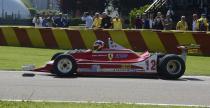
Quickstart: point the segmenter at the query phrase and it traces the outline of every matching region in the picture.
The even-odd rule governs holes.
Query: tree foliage
[[[30,12],[31,16],[35,16],[37,14],[37,10],[34,8],[28,8],[29,12]]]
[[[145,5],[142,7],[138,8],[134,8],[134,9],[130,11],[129,15],[130,19],[130,27],[133,27],[134,25],[134,21],[137,16],[138,15],[142,15],[150,5],[148,4],[146,5]]]
[[[138,15],[140,15],[144,13],[145,11],[150,5],[148,5],[148,4],[144,6],[139,8],[134,8],[134,9],[130,11],[129,16],[132,18],[134,18]]]

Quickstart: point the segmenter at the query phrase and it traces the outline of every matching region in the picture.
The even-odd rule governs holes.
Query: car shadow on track
[[[188,77],[182,77],[178,79],[173,80],[169,79],[165,79],[161,77],[160,77],[157,75],[149,75],[133,76],[79,76],[75,75],[68,77],[59,77],[53,74],[41,74],[35,73],[37,74],[33,73],[23,73],[22,76],[25,77],[35,77],[36,75],[41,76],[46,76],[56,78],[65,79],[80,78],[108,78],[106,79],[111,78],[126,79],[146,79],[161,80],[176,81],[205,81],[205,80],[198,78],[192,77],[194,76]]]
[[[182,78],[178,80],[183,81],[206,81],[198,78],[197,78]]]

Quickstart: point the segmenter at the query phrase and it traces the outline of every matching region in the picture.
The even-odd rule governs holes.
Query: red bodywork
[[[108,75],[118,75],[122,76],[126,75],[139,75],[147,73],[156,73],[157,71],[156,65],[157,63],[157,55],[154,54],[152,57],[149,52],[144,52],[146,53],[140,54],[136,53],[131,50],[127,49],[119,49],[121,50],[115,49],[104,49],[101,51],[95,51],[85,50],[87,51],[81,50],[75,50],[67,52],[66,54],[73,56],[77,63],[77,68],[78,66],[77,73],[79,75],[96,75],[98,76],[103,75],[101,76]],[[36,69],[32,70],[35,71],[43,72],[47,72],[51,73],[53,69],[53,65],[54,61],[51,61],[46,64],[46,66]]]
[[[112,41],[109,38],[108,44],[108,48],[106,49],[102,49],[101,51],[81,50],[73,50],[63,53],[66,55],[70,55],[75,59],[77,67],[77,72],[75,72],[79,75],[94,75],[98,76],[103,75],[101,76],[107,75],[112,76],[118,75],[122,76],[127,75],[125,76],[132,75],[139,75],[147,73],[157,73],[157,65],[158,61],[157,58],[158,54],[152,54],[152,55],[148,52],[146,52],[142,54],[137,53],[129,49],[125,49],[125,48]],[[46,72],[52,73],[53,71],[54,65],[54,61],[50,61],[43,67],[37,69],[31,70],[33,71]]]

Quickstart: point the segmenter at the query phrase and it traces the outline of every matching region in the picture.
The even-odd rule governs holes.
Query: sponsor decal
[[[93,72],[99,72],[101,69],[100,65],[92,65],[91,70]]]
[[[124,59],[128,58],[128,54],[117,54],[109,53],[108,56],[108,58],[110,61],[114,59],[112,58],[119,59]]]
[[[100,72],[101,70],[101,69],[100,65],[98,65],[94,64],[96,65],[91,65],[91,67],[89,68],[78,68],[77,72],[78,71],[79,72]]]
[[[116,54],[114,57],[114,58],[119,59],[124,59],[128,58],[128,54]]]
[[[111,61],[114,57],[114,55],[110,53],[109,55],[108,53],[108,59]]]
[[[123,69],[131,69],[131,64],[122,64],[121,67]]]
[[[106,54],[95,54],[91,56],[95,57],[106,57],[108,55]]]
[[[142,69],[127,69],[121,68],[117,68],[112,71],[117,72],[144,72],[144,70]]]
[[[145,70],[143,69],[130,69],[116,68],[106,68],[102,69],[99,67],[95,67],[93,68],[89,69],[91,68],[80,68],[79,67],[78,72],[145,72]]]

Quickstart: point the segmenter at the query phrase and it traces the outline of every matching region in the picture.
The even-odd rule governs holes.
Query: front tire
[[[54,54],[51,59],[51,61],[56,59],[56,57],[61,56],[59,55],[63,54],[63,52],[59,52],[55,54]]]
[[[66,77],[73,76],[77,69],[77,65],[75,60],[72,56],[68,55],[61,55],[57,57],[54,62],[53,68],[53,72],[58,76],[62,77]]]
[[[184,74],[185,70],[186,69],[184,60],[180,57],[176,55],[168,55],[164,56],[164,57],[160,59],[159,64],[158,68],[159,67],[158,71],[159,75],[163,77],[163,78],[170,79],[177,79],[179,78]]]

